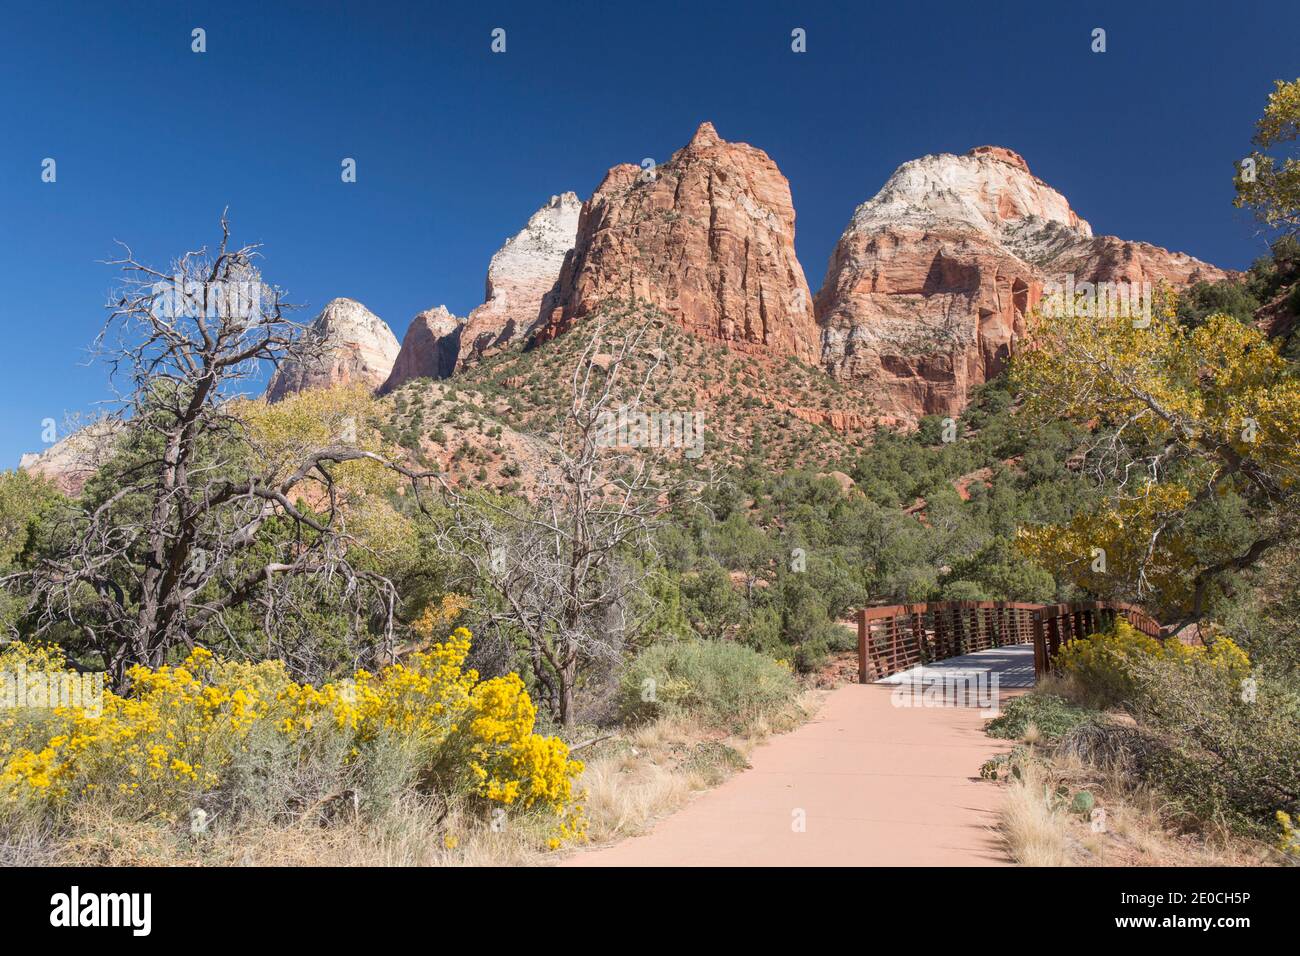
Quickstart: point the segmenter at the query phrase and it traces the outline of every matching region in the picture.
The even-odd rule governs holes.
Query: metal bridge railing
[[[1139,608],[1125,604],[1102,602],[1047,605],[1016,602],[949,601],[864,608],[857,613],[859,670],[859,683],[866,683],[888,677],[912,667],[996,647],[1033,643],[1036,676],[1049,672],[1062,643],[1107,629],[1119,614],[1142,633],[1161,639],[1160,623]]]

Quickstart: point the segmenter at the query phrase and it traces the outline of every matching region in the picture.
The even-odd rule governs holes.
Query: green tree
[[[727,570],[715,561],[707,558],[696,570],[683,578],[681,588],[687,615],[697,633],[706,638],[720,639],[729,636],[744,618],[746,602],[733,584]]]

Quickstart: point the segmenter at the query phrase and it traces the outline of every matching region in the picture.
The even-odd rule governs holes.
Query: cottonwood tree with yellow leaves
[[[1022,529],[1019,538],[1021,549],[1049,570],[1099,596],[1146,604],[1173,627],[1202,619],[1216,597],[1232,591],[1234,574],[1252,567],[1272,550],[1294,542],[1300,534],[1295,517],[1300,502],[1300,379],[1263,333],[1228,316],[1216,315],[1190,332],[1175,320],[1172,296],[1162,296],[1149,325],[1125,315],[1093,315],[1067,308],[1040,318],[1014,367],[1015,382],[1025,398],[1024,416],[1032,422],[1067,418],[1091,426],[1083,463],[1108,490],[1101,508],[1076,514],[1069,523]]]
[[[1257,123],[1253,141],[1258,149],[1239,163],[1235,181],[1237,195],[1235,203],[1238,207],[1251,207],[1265,226],[1293,233],[1300,231],[1300,158],[1292,156],[1279,160],[1265,151],[1296,140],[1300,135],[1300,78],[1290,82],[1276,81],[1263,115]]]

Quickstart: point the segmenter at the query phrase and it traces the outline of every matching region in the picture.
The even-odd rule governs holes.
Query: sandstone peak
[[[999,147],[980,147],[962,156],[944,153],[929,155],[901,164],[877,195],[857,208],[849,228],[871,231],[883,224],[910,223],[923,228],[970,229],[985,233],[995,233],[1026,220],[1055,223],[1074,233],[1090,237],[1092,228],[1072,210],[1066,197],[1030,173],[1027,163],[1017,154]]]
[[[22,454],[18,468],[46,478],[65,494],[76,496],[99,468],[111,458],[115,451],[123,428],[121,421],[114,418],[103,418],[78,428],[67,437],[51,445],[41,452]]]
[[[428,323],[446,326],[447,323],[456,324],[460,321],[443,303],[418,313],[415,319]]]
[[[687,330],[740,351],[796,356],[812,363],[817,357],[817,334],[807,283],[794,251],[794,211],[788,183],[768,154],[750,145],[723,141],[710,123],[702,123],[688,144],[651,173],[629,164],[613,167],[583,209],[575,244],[543,313],[537,339],[551,339],[610,301],[643,300],[672,316]]]
[[[964,406],[971,388],[997,375],[1005,366],[1048,281],[1166,283],[1175,286],[1224,278],[1227,273],[1187,255],[1110,236],[1096,236],[1060,193],[1030,173],[1025,159],[1005,147],[981,146],[962,156],[941,153],[901,164],[876,196],[859,206],[833,252],[824,283],[816,298],[817,318],[822,327],[822,364],[833,376],[863,383],[886,414],[911,421],[924,414],[957,414]]]
[[[267,389],[267,398],[274,402],[296,392],[356,382],[371,388],[377,387],[387,379],[400,348],[396,338],[385,322],[356,300],[340,297],[329,301],[305,332],[313,353],[305,358],[286,361],[273,374]]]
[[[689,143],[687,147],[699,147],[720,145],[722,141],[712,123],[707,120],[700,124]]]
[[[378,390],[380,394],[387,393],[407,381],[423,377],[438,379],[449,377],[455,369],[463,326],[462,321],[448,310],[444,304],[417,313],[408,327],[390,374]]]
[[[508,239],[492,257],[486,278],[484,303],[470,313],[458,340],[458,363],[474,362],[503,348],[527,334],[537,322],[544,299],[556,282],[567,254],[574,244],[583,203],[572,191],[551,196],[547,203],[531,215],[523,229]]]

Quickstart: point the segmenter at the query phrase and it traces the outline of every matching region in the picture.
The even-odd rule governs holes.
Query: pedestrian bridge
[[[1110,628],[1120,616],[1137,630],[1152,637],[1162,638],[1160,623],[1139,608],[1125,604],[1097,602],[1049,605],[1012,602],[951,601],[864,608],[857,613],[859,683],[884,682],[897,676],[915,682],[936,669],[955,678],[964,669],[972,674],[998,672],[1001,687],[1032,686],[1036,678],[1050,672],[1062,643]]]

